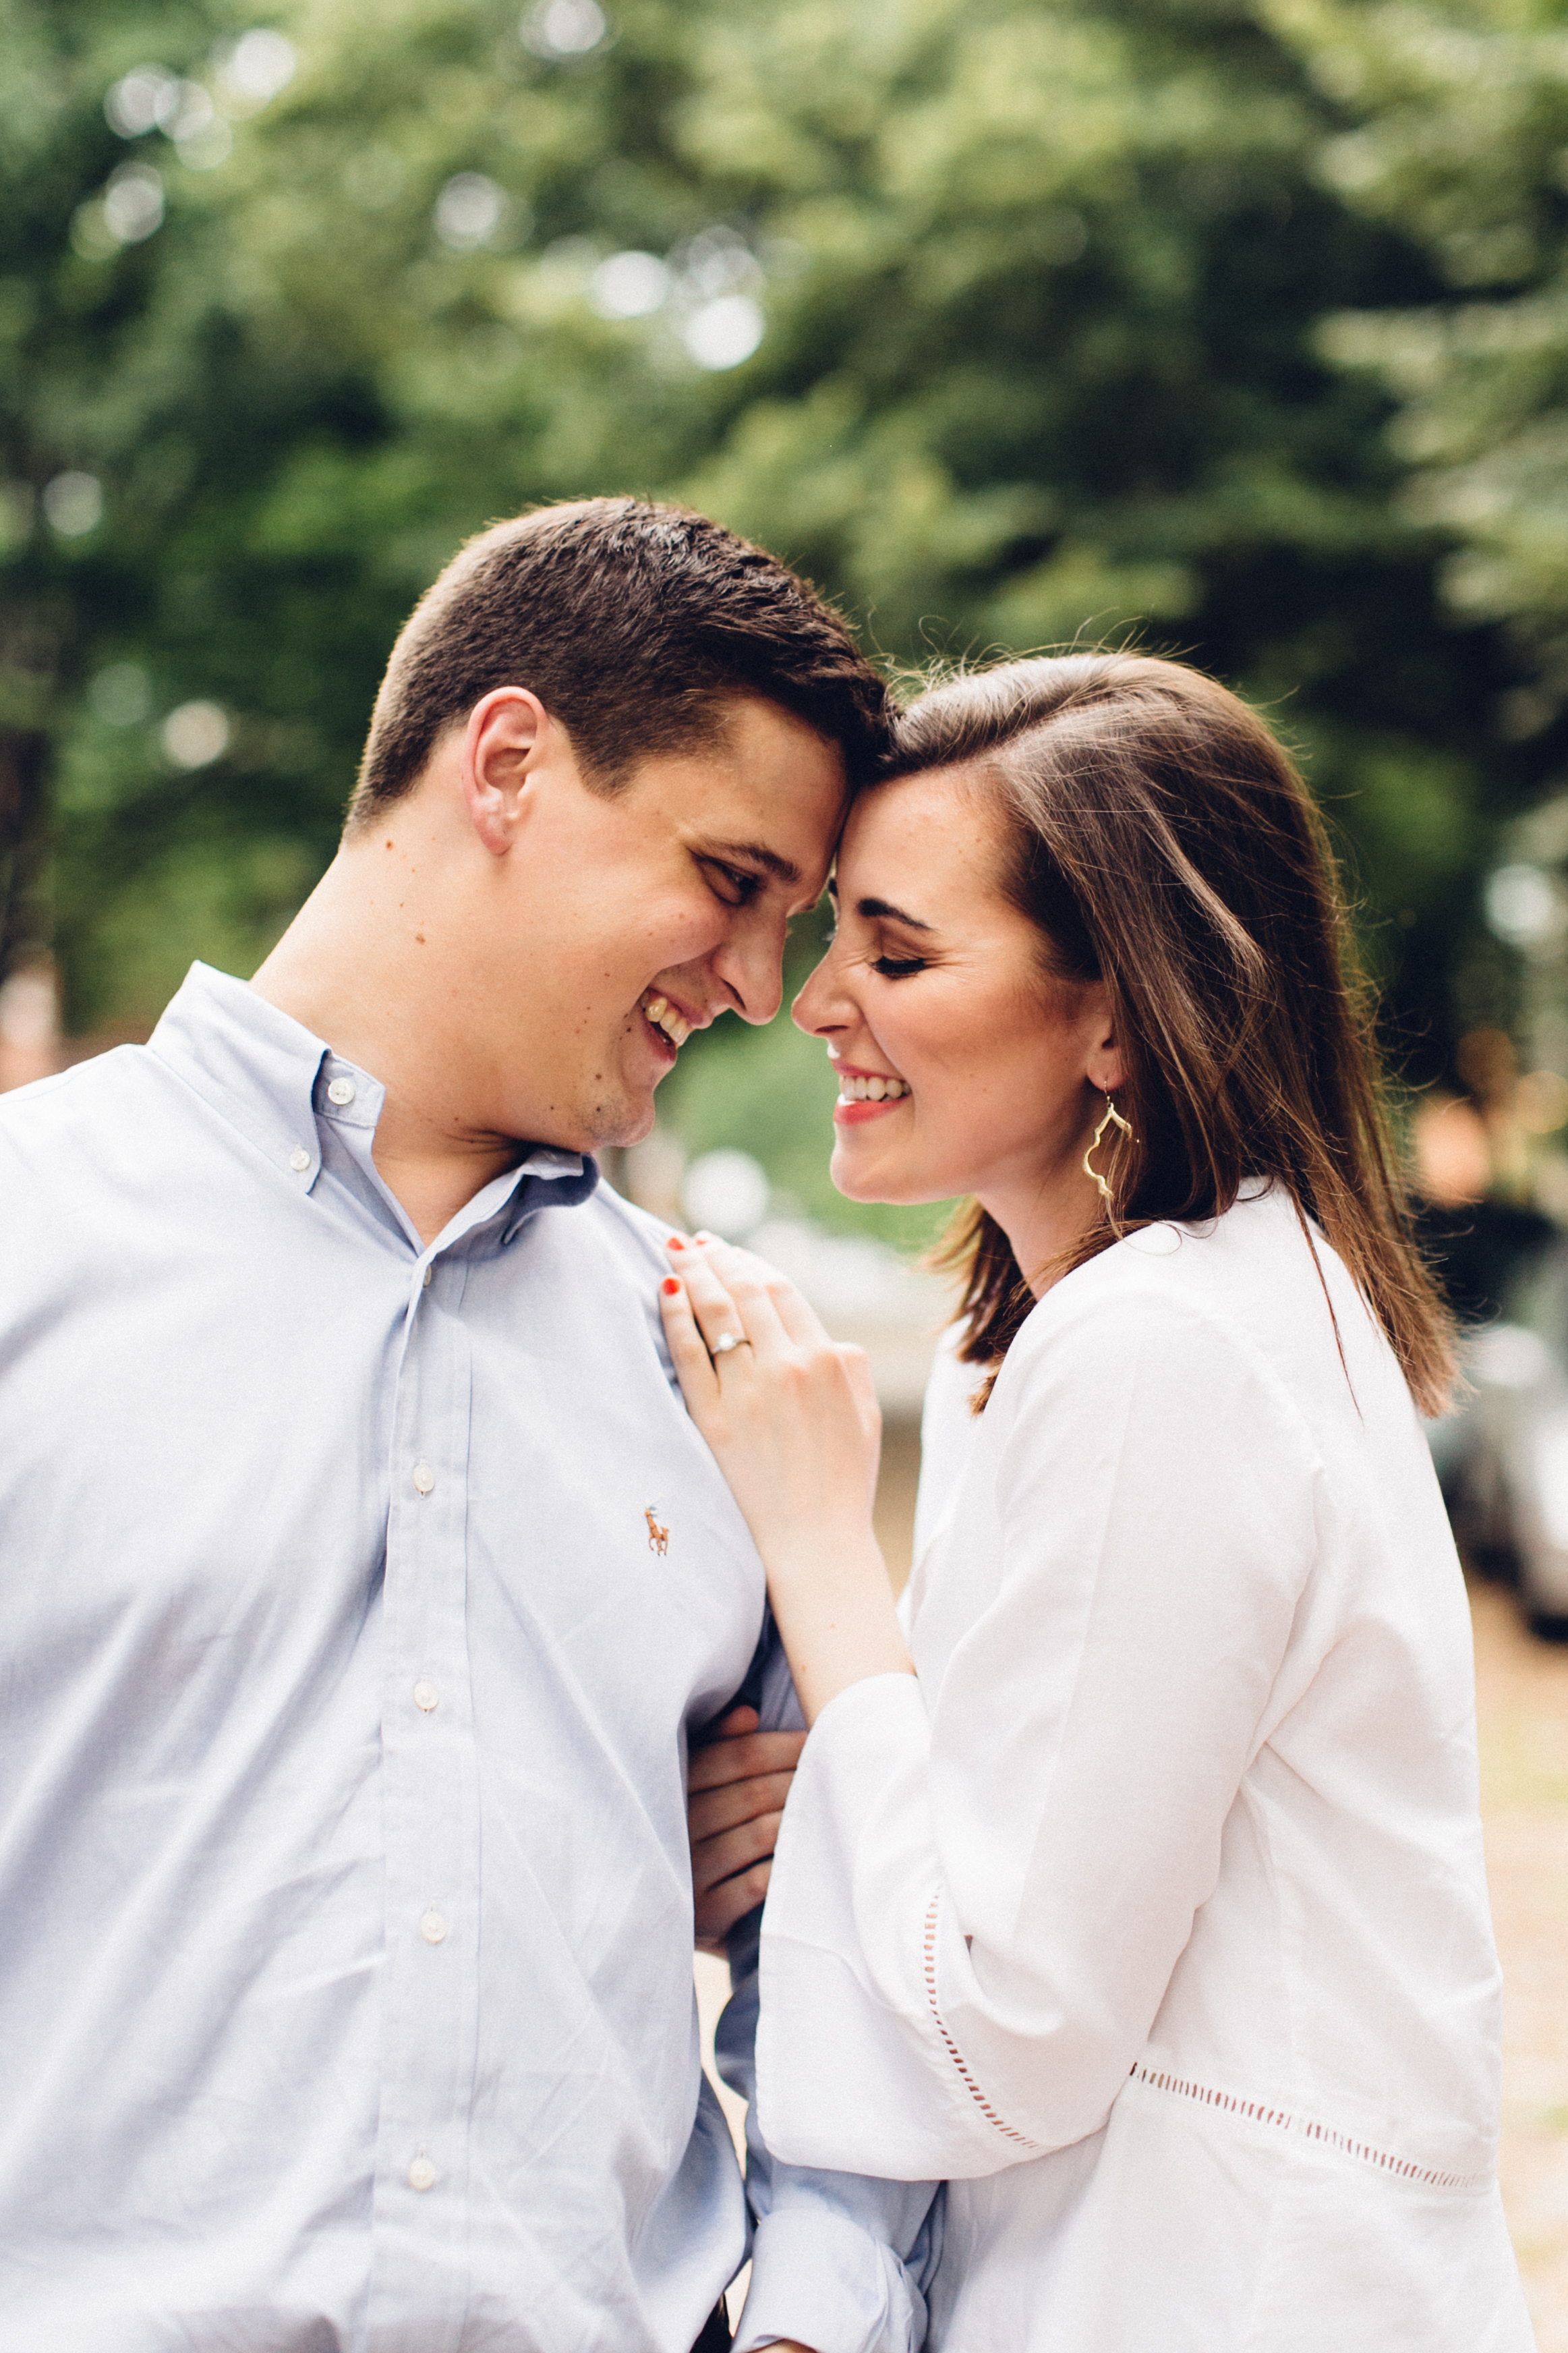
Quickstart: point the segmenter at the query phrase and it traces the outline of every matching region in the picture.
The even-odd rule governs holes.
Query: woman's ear
[[[1117,1039],[1110,992],[1102,982],[1095,982],[1086,990],[1083,1011],[1089,1047],[1085,1066],[1085,1079],[1096,1091],[1112,1096],[1125,1085],[1125,1069]]]

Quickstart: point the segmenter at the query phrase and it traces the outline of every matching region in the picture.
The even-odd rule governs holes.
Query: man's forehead
[[[699,789],[688,801],[688,818],[717,852],[752,865],[783,886],[794,887],[816,875],[817,885],[836,849],[851,799],[836,747],[817,745],[815,756],[782,763],[773,772],[761,775],[740,765],[709,779],[710,789]]]

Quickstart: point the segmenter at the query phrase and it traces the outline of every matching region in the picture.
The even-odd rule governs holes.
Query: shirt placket
[[[460,1314],[467,1253],[447,1253],[416,1280],[395,1394],[384,1585],[385,1671],[382,1724],[385,1905],[382,2090],[376,2159],[368,2353],[457,2353],[466,2309],[468,2138],[477,2037],[479,1934],[479,1799],[467,1635],[467,1539],[471,1356]]]

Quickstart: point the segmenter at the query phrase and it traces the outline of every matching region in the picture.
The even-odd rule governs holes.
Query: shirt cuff
[[[927,2316],[924,2296],[891,2247],[840,2213],[813,2200],[794,2200],[763,2217],[756,2230],[750,2285],[732,2353],[752,2353],[781,2341],[795,2341],[816,2353],[918,2353],[924,2341]]]

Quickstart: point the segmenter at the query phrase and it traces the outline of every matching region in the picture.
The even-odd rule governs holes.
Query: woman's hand
[[[799,1733],[761,1733],[756,1710],[743,1706],[732,1709],[691,1755],[689,1776],[689,1824],[696,1910],[697,1948],[722,1957],[731,1929],[764,1899],[783,1809],[805,1735]]]
[[[831,1341],[811,1306],[784,1275],[748,1251],[705,1238],[668,1246],[673,1273],[661,1296],[666,1333],[690,1412],[719,1461],[765,1557],[769,1545],[852,1515],[869,1526],[879,1459],[880,1415],[864,1351]],[[727,1338],[742,1343],[727,1355],[712,1353]]]
[[[748,1253],[714,1240],[669,1244],[673,1272],[659,1293],[666,1333],[689,1409],[726,1475],[766,1567],[772,1601],[808,1725],[838,1690],[870,1674],[911,1671],[871,1523],[880,1439],[880,1418],[864,1352],[832,1341],[804,1298],[782,1275]]]

